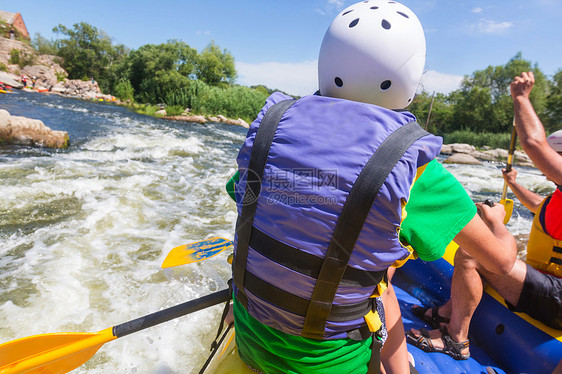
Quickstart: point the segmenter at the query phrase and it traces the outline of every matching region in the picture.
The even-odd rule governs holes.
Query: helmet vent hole
[[[358,24],[359,20],[359,18],[358,18],[354,20],[349,24],[349,28],[353,28],[354,27]]]
[[[341,87],[343,86],[343,81],[340,77],[336,77],[334,80],[334,81],[336,85],[336,86]]]
[[[387,90],[389,89],[391,85],[391,81],[390,80],[386,80],[382,82],[380,86],[381,90]]]
[[[382,26],[383,28],[388,30],[389,29],[391,28],[391,24],[386,20],[383,19],[382,22]]]
[[[373,10],[379,9],[379,7],[377,6],[373,6],[369,8]]]
[[[345,12],[341,15],[343,16],[349,13],[353,12],[353,10],[350,10]]]
[[[406,18],[408,18],[410,17],[406,14],[402,12],[400,12],[398,11],[397,13]]]

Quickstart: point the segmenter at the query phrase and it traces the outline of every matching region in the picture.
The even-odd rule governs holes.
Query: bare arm
[[[543,197],[529,190],[516,182],[517,171],[513,168],[509,173],[504,168],[502,171],[504,180],[522,204],[533,213],[537,213],[536,212],[540,204],[543,200]]]
[[[475,215],[471,221],[457,234],[454,240],[464,250],[473,257],[483,266],[491,272],[501,274],[506,274],[511,270],[516,259],[517,250],[515,240],[504,225],[503,220],[505,215],[505,211],[502,205],[496,204],[493,208],[478,202],[477,205],[480,215]]]
[[[544,128],[535,112],[529,99],[529,95],[535,82],[533,72],[524,72],[511,83],[511,95],[513,99],[515,123],[520,142],[524,150],[534,163],[547,177],[558,185],[562,185],[562,157],[547,144]]]

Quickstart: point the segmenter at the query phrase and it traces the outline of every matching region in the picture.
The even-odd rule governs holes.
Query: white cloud
[[[206,30],[205,31],[199,30],[195,33],[198,35],[202,35],[209,36],[211,35],[211,32]]]
[[[440,73],[433,70],[429,70],[424,73],[422,77],[421,84],[420,88],[430,93],[434,91],[438,93],[448,94],[453,91],[459,88],[463,80],[463,76],[448,74]]]
[[[483,9],[479,7],[476,7],[472,9],[471,12],[474,13],[480,13],[484,10]]]
[[[504,32],[513,26],[513,23],[505,21],[503,22],[497,22],[493,20],[482,18],[476,27],[479,32],[491,34],[503,33]]]
[[[238,83],[247,86],[257,85],[261,84],[273,89],[278,89],[290,94],[302,96],[314,93],[317,89],[317,61],[306,61],[299,63],[288,63],[270,62],[254,64],[242,62],[236,62],[236,68],[239,76]]]
[[[339,11],[344,5],[344,1],[342,0],[328,0],[326,4],[325,4],[323,8],[318,8],[314,10],[322,15],[326,15],[330,14],[333,10]]]
[[[302,96],[312,94],[318,89],[317,76],[317,61],[307,61],[299,63],[288,63],[270,62],[255,64],[240,62],[236,62],[236,68],[239,75],[238,83],[246,86],[259,85],[264,85],[272,89],[278,89],[290,94]],[[464,76],[440,73],[436,71],[430,70],[423,74],[420,89],[430,92],[437,92],[447,94],[459,88]]]

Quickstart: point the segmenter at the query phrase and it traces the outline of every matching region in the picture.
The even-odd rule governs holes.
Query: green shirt
[[[238,350],[243,361],[254,368],[269,373],[366,373],[371,353],[370,348],[371,339],[356,341],[350,339],[318,340],[287,334],[264,325],[248,314],[246,310],[234,299],[234,312]],[[443,256],[446,247],[460,231],[476,214],[475,206],[462,186],[437,160],[433,160],[426,167],[424,172],[413,186],[406,209],[407,214],[401,225],[400,236],[401,241],[412,246],[420,258],[426,261],[436,260]],[[232,179],[228,183],[230,191],[234,190],[233,184],[236,180]]]

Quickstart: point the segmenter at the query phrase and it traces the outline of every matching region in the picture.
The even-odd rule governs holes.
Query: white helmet
[[[426,45],[423,29],[416,15],[407,7],[394,1],[372,0],[354,4],[342,11],[332,22],[325,35],[321,46],[318,63],[319,87],[321,95],[375,104],[390,109],[402,109],[409,105],[413,99],[425,66]]]
[[[550,146],[556,151],[558,152],[562,152],[562,130],[558,130],[547,137],[547,141]]]

